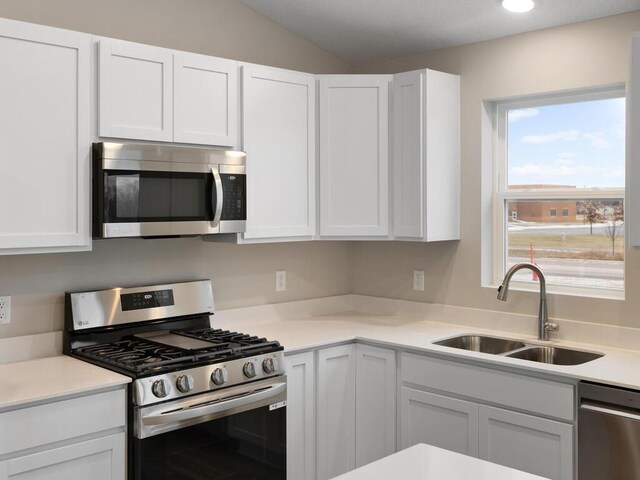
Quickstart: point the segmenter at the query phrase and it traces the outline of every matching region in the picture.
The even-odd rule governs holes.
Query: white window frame
[[[491,135],[483,135],[484,142],[491,140],[492,148],[483,148],[483,169],[490,168],[492,172],[492,187],[490,192],[486,192],[487,181],[483,182],[483,202],[490,203],[492,221],[484,217],[483,229],[491,228],[491,232],[483,231],[482,242],[492,242],[491,249],[483,244],[482,273],[482,283],[483,287],[496,288],[502,281],[507,263],[507,210],[509,201],[525,200],[618,199],[625,200],[625,188],[587,188],[523,190],[508,189],[507,162],[507,136],[508,122],[507,115],[509,110],[541,107],[546,106],[625,97],[624,83],[606,86],[560,92],[551,94],[535,95],[484,102],[485,114],[483,128],[492,130]],[[547,292],[556,294],[624,300],[625,289],[547,284]],[[526,291],[538,291],[539,287],[537,283],[512,280],[510,289]],[[490,151],[492,158],[488,163],[486,157]],[[483,178],[488,179],[487,172],[483,172]]]

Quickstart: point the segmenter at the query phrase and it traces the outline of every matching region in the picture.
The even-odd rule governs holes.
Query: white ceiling
[[[275,22],[331,53],[353,63],[362,63],[380,59],[424,52],[441,48],[487,40],[529,31],[592,19],[640,9],[640,0],[536,0],[536,8],[530,12],[522,14],[509,13],[501,7],[501,0],[238,0],[243,4],[263,14]]]

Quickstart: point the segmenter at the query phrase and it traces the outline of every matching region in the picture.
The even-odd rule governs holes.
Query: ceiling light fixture
[[[520,13],[528,12],[533,9],[535,5],[533,0],[502,0],[502,7],[511,12]]]

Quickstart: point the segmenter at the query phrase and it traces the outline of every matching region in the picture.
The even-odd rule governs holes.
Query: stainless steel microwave
[[[246,165],[245,152],[143,144],[93,143],[93,238],[183,236],[244,232],[246,227]]]

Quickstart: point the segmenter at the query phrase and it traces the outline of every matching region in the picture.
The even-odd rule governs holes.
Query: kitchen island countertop
[[[337,477],[333,480],[387,480],[392,478],[406,480],[544,480],[541,477],[479,459],[424,444],[418,444],[411,447]]]

